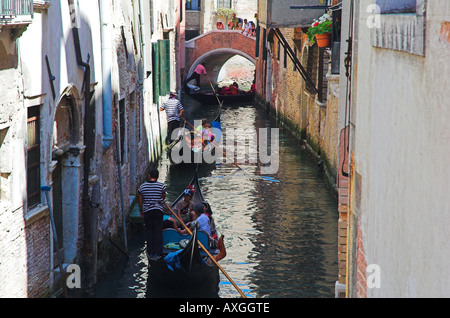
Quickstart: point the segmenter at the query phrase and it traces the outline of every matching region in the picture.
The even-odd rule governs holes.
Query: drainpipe
[[[99,0],[99,5],[101,29],[102,60],[102,82],[103,90],[102,94],[103,116],[103,149],[105,150],[109,149],[113,141],[112,128],[112,99],[111,76],[112,52],[112,45],[110,25],[111,9],[111,0]]]
[[[146,55],[147,50],[146,46],[147,32],[146,27],[144,20],[144,13],[145,13],[143,0],[139,0],[139,5],[140,25],[140,32],[142,32],[141,54],[143,63],[143,72],[147,73],[146,67],[147,65],[147,53]],[[143,74],[143,78],[147,78],[147,74]]]

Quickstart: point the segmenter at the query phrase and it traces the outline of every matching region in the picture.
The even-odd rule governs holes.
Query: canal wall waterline
[[[324,179],[332,194],[336,197],[338,197],[338,190],[336,178],[336,171],[332,166],[328,158],[326,151],[317,144],[313,142],[311,138],[307,138],[306,129],[302,129],[302,128],[280,112],[278,112],[271,106],[270,102],[265,101],[265,99],[256,93],[254,101],[254,105],[265,110],[269,115],[271,119],[275,121],[280,128],[284,129],[294,138],[299,142],[299,147],[303,147],[316,161],[319,166],[323,169]]]

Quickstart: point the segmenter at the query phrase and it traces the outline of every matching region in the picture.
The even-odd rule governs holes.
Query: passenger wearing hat
[[[185,189],[183,193],[183,199],[178,202],[175,207],[175,211],[184,224],[185,225],[193,221],[195,215],[193,211],[194,211],[195,206],[191,199],[193,195],[193,191],[190,189]],[[178,227],[182,227],[184,228],[180,222],[180,221],[176,220],[177,224]]]
[[[222,19],[218,19],[217,23],[216,24],[217,29],[219,30],[223,30],[224,28],[224,26],[221,20]]]
[[[184,109],[180,101],[176,99],[176,92],[169,92],[169,99],[164,103],[160,106],[160,111],[166,111],[168,125],[167,130],[167,134],[166,143],[168,144],[172,143],[173,139],[172,137],[172,133],[175,129],[180,127],[180,117],[183,115]]]

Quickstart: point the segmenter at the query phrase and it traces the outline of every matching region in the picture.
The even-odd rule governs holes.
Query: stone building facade
[[[159,113],[159,105],[166,97],[166,91],[158,90],[155,96],[155,59],[151,43],[167,39],[169,62],[164,74],[169,89],[177,89],[175,55],[182,51],[174,38],[179,26],[180,3],[170,3],[151,6],[152,2],[136,0],[130,1],[103,0],[96,2],[84,0],[52,1],[28,1],[29,12],[14,12],[9,16],[2,15],[0,39],[0,105],[0,273],[0,297],[43,297],[60,294],[64,289],[60,283],[60,258],[64,273],[73,264],[81,268],[81,290],[89,292],[102,274],[110,269],[116,257],[121,253],[117,247],[127,248],[127,234],[130,206],[150,164],[160,157],[165,130],[165,116]],[[42,186],[50,187],[50,191],[42,190]],[[160,17],[165,17],[163,25]]]

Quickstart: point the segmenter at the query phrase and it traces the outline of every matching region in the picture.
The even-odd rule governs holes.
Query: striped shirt
[[[164,211],[163,206],[163,195],[166,191],[166,188],[164,184],[159,182],[145,182],[139,187],[138,192],[142,196],[143,200],[143,209],[144,213],[148,212],[148,211],[156,209]]]
[[[175,120],[180,120],[179,114],[182,109],[183,111],[183,107],[181,103],[181,102],[174,98],[169,98],[166,102],[162,104],[161,109],[166,111],[167,117],[168,122]]]

